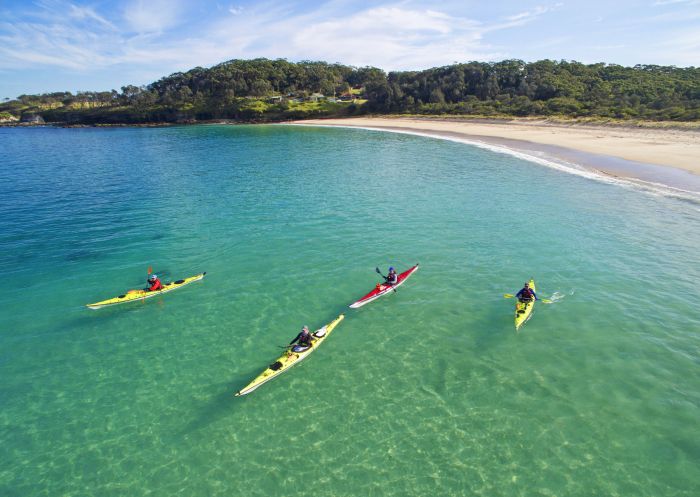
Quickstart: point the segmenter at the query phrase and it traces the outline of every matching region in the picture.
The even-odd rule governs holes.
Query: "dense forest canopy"
[[[628,67],[611,64],[584,64],[576,62],[544,60],[531,63],[515,60],[496,62],[470,62],[418,71],[386,72],[372,67],[361,68],[315,61],[289,62],[285,59],[230,60],[209,68],[197,67],[183,73],[175,73],[143,87],[130,85],[112,91],[24,95],[0,105],[0,118],[30,113],[40,114],[48,121],[84,123],[128,123],[206,120],[211,119],[273,120],[368,113],[450,114],[490,116],[555,116],[688,121],[700,120],[700,68],[647,65]]]

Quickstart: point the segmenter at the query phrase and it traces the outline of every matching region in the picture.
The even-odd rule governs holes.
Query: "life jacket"
[[[534,294],[531,288],[525,288],[525,287],[521,290],[520,294],[520,298],[524,300],[530,300],[534,299]]]
[[[393,273],[393,276],[390,272],[387,276],[387,283],[390,284],[395,285],[397,282],[398,284],[398,275],[395,273]]]
[[[307,336],[302,335],[299,337],[298,342],[299,345],[310,345],[312,337],[311,333],[310,333],[306,335]]]
[[[150,285],[149,290],[150,291],[157,291],[163,289],[163,286],[161,282],[157,277],[153,282],[148,281],[151,286]]]

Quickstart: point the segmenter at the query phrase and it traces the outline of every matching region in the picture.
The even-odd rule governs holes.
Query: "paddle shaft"
[[[545,304],[550,304],[554,302],[548,299],[536,299],[536,301],[539,301]],[[508,294],[503,294],[504,298],[514,298],[515,296],[516,295]]]

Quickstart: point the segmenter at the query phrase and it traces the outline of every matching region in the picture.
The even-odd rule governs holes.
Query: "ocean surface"
[[[99,129],[0,128],[0,273],[0,493],[3,497],[64,496],[636,496],[698,496],[700,484],[700,203],[591,176],[487,149],[425,137],[360,130],[269,125]],[[298,366],[242,398],[232,395],[274,361],[302,325],[318,328],[344,312],[347,318],[314,354]],[[205,280],[151,300],[96,310],[84,306],[144,286],[149,265],[165,282],[207,271]],[[374,267],[404,270],[418,261],[422,267],[398,291],[355,311],[346,307],[379,282]],[[539,295],[555,303],[537,303],[531,320],[515,333],[511,294],[534,276]]]

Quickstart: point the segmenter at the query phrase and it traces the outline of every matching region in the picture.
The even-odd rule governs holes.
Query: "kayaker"
[[[386,283],[387,284],[392,286],[397,284],[398,282],[398,275],[397,275],[395,270],[393,267],[389,267],[388,275],[385,277]]]
[[[535,292],[529,287],[529,282],[525,282],[523,287],[516,295],[519,301],[524,303],[528,302],[532,302],[534,300],[538,300]]]
[[[148,277],[148,283],[149,287],[145,290],[148,291],[156,291],[161,290],[163,289],[163,285],[156,275],[154,274],[153,274]]]
[[[311,343],[312,336],[309,330],[308,326],[303,326],[301,332],[290,342],[290,346],[296,342],[298,346],[307,347],[312,347],[312,341]]]

